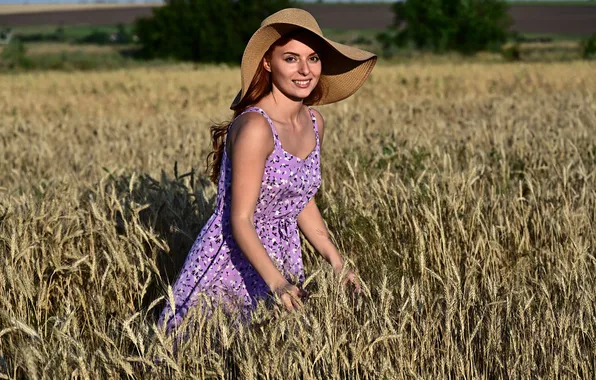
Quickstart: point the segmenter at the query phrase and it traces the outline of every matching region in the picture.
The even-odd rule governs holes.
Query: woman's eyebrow
[[[293,52],[287,51],[289,52],[285,52],[282,54],[289,54],[293,55],[300,56],[300,54]],[[309,56],[316,55],[318,54],[316,52],[312,52],[314,53],[309,54]]]

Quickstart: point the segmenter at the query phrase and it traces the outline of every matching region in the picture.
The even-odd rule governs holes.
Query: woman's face
[[[263,62],[265,69],[271,73],[271,78],[273,86],[283,93],[286,97],[296,100],[301,100],[308,97],[318,83],[322,69],[322,65],[319,55],[309,46],[310,44],[304,39],[291,39],[287,42],[283,44],[275,45],[272,50],[269,58],[265,58]]]

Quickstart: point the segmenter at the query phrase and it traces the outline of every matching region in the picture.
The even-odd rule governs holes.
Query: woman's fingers
[[[285,293],[282,297],[283,304],[287,311],[292,312],[296,310],[301,308],[302,306],[301,302],[293,295],[289,293]]]
[[[348,286],[348,283],[352,285],[357,293],[360,293],[361,289],[361,286],[358,278],[354,272],[350,270],[345,275],[343,282],[342,282],[344,286]]]
[[[292,303],[295,309],[297,309],[302,308],[303,304],[300,298],[300,289],[294,286],[289,293],[289,295],[291,298]]]
[[[308,292],[295,286],[291,286],[286,289],[280,296],[283,304],[286,309],[291,312],[295,310],[300,309],[304,306],[302,300],[308,297]]]
[[[286,310],[290,312],[294,311],[294,305],[292,301],[292,299],[290,295],[286,293],[281,296],[282,301]]]
[[[298,310],[302,308],[303,306],[303,304],[296,298],[292,298],[293,310]]]
[[[352,272],[352,276],[351,276],[350,280],[354,286],[357,293],[358,291],[358,294],[361,290],[361,287],[360,282],[357,276]]]

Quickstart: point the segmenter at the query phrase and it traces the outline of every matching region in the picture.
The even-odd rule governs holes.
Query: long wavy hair
[[[257,103],[264,97],[272,91],[271,73],[264,69],[261,59],[256,72],[246,93],[242,100],[233,108],[234,112],[232,120],[214,124],[210,127],[212,150],[207,156],[206,161],[207,167],[210,172],[210,178],[213,183],[217,184],[219,177],[225,146],[225,142],[229,127],[236,118],[246,109]],[[300,35],[304,34],[311,38],[314,36],[317,42],[322,42],[315,35],[305,30],[299,30],[290,33],[277,40],[269,49],[265,54],[263,58],[269,58],[274,47],[280,45],[287,43],[290,39],[296,38]],[[325,88],[323,77],[320,77],[317,85],[308,97],[302,102],[306,105],[311,105],[316,103],[324,96]],[[320,57],[319,49],[316,50]],[[317,43],[315,45],[321,46]]]

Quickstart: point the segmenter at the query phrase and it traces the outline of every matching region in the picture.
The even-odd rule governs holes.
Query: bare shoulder
[[[321,113],[317,110],[313,108],[311,108],[316,119],[320,138],[322,139],[324,134],[324,119]]]
[[[236,119],[230,131],[232,141],[232,145],[236,145],[237,143],[244,142],[259,145],[264,145],[273,147],[273,137],[271,129],[268,122],[264,116],[257,112],[247,112]]]

